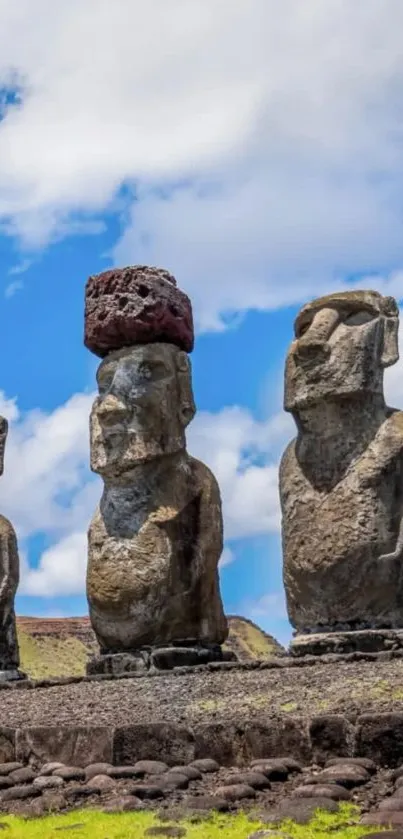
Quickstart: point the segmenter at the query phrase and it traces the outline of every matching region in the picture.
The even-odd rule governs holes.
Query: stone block
[[[96,727],[73,726],[69,727],[43,727],[19,729],[16,733],[16,754],[21,762],[40,765],[52,761],[58,761],[68,766],[84,767],[90,764],[101,762],[112,763],[113,747],[113,729],[109,727]]]
[[[372,758],[378,765],[389,767],[395,767],[400,765],[403,752],[403,713],[380,713],[378,714],[366,714],[359,717],[357,724],[354,752],[356,756]]]
[[[10,728],[0,728],[0,763],[5,763],[3,764],[14,762],[16,753],[15,744],[15,730]]]
[[[150,723],[115,728],[113,751],[113,764],[122,766],[135,764],[137,760],[162,760],[170,766],[189,763],[195,758],[195,741],[193,733],[188,729],[168,723]]]
[[[254,721],[245,725],[245,748],[248,759],[290,756],[305,763],[311,758],[311,747],[307,724],[304,719],[296,718],[273,717],[267,721]]]
[[[217,761],[220,766],[240,766],[244,765],[246,761],[245,746],[245,732],[243,727],[230,724],[220,723],[206,723],[196,725],[193,729],[195,737],[195,753],[196,759],[211,758]]]
[[[309,734],[312,751],[312,756],[315,763],[321,764],[334,757],[352,756],[354,729],[350,722],[343,715],[333,715],[323,715],[312,718],[309,725]]]

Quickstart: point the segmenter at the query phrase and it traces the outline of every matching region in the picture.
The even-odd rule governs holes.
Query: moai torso
[[[14,602],[19,582],[19,559],[17,541],[15,530],[8,519],[0,514],[0,681],[10,680],[22,678],[23,674],[19,672],[19,652],[16,629]],[[8,429],[8,422],[0,416],[0,476],[3,472],[5,447]]]
[[[102,653],[115,653],[182,642],[220,646],[228,632],[219,590],[218,565],[223,545],[221,501],[218,486],[210,470],[186,452],[185,429],[195,412],[191,383],[190,362],[183,347],[192,348],[193,336],[186,314],[189,302],[183,293],[170,288],[164,272],[135,267],[117,272],[117,280],[106,284],[112,291],[112,306],[102,298],[103,277],[90,279],[87,294],[92,322],[87,330],[87,346],[105,356],[97,372],[99,394],[91,413],[91,468],[103,478],[104,489],[101,501],[89,528],[88,549],[87,593],[91,619]],[[121,324],[121,308],[115,289],[126,290],[124,299],[129,301],[130,316]],[[129,345],[105,353],[105,347],[112,338],[116,347],[122,339]],[[107,316],[97,318],[104,302]]]
[[[285,405],[295,416],[299,433],[284,453],[280,469],[280,485],[284,563],[283,570],[289,616],[292,624],[301,633],[323,629],[378,627],[403,627],[403,586],[401,524],[403,509],[403,413],[386,408],[383,399],[382,368],[396,360],[397,310],[389,300],[375,294],[358,292],[331,296],[304,308],[297,320],[296,335],[287,359]]]

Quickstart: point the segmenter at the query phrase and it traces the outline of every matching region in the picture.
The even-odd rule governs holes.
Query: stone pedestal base
[[[220,645],[205,646],[197,645],[176,646],[175,645],[157,648],[146,648],[130,652],[112,653],[107,653],[96,656],[89,661],[86,669],[87,675],[120,675],[125,673],[136,672],[171,670],[175,667],[186,666],[195,666],[211,662],[236,660],[235,653],[224,651]]]
[[[306,655],[322,655],[331,653],[344,654],[355,652],[377,652],[394,650],[403,648],[403,629],[365,629],[356,631],[339,631],[296,635],[291,642],[289,651],[292,656],[299,657]]]
[[[22,680],[27,678],[26,674],[15,667],[14,669],[6,669],[4,670],[0,669],[0,683],[2,682]]]

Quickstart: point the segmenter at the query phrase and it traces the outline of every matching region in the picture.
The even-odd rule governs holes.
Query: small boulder
[[[26,785],[14,786],[8,789],[2,791],[1,796],[1,801],[3,802],[10,801],[27,799],[27,798],[39,796],[41,794],[41,790],[36,786],[32,784],[24,784]]]
[[[162,781],[161,784],[153,783],[147,783],[143,782],[141,783],[135,784],[127,790],[128,794],[133,795],[140,799],[156,799],[164,797],[164,785]]]
[[[4,776],[8,775],[12,772],[23,768],[23,764],[18,762],[10,762],[6,763],[1,763],[0,766],[0,776]]]
[[[261,790],[270,788],[270,782],[266,775],[257,771],[257,768],[256,771],[246,771],[238,773],[236,776],[232,776],[228,781],[228,783],[235,784],[245,784],[257,790]]]
[[[202,779],[202,773],[196,767],[189,765],[183,765],[185,766],[178,765],[170,768],[169,772],[177,772],[187,777],[189,781],[197,781]]]
[[[215,760],[208,758],[204,759],[199,759],[192,761],[190,765],[197,769],[203,774],[215,773],[219,771],[220,767],[218,763]]]
[[[274,761],[266,761],[256,764],[253,761],[252,767],[267,777],[270,781],[277,782],[286,781],[289,775],[289,771],[286,765],[273,760]]]
[[[370,779],[370,775],[363,767],[351,765],[341,765],[337,764],[326,768],[317,775],[310,779],[312,783],[326,784],[330,783],[334,783],[349,789],[368,783]]]
[[[360,821],[360,825],[365,825],[372,826],[383,825],[391,827],[398,826],[403,826],[403,811],[376,811],[368,814],[364,815]],[[368,839],[367,834],[365,839]]]
[[[107,804],[102,808],[104,813],[119,813],[135,811],[144,809],[144,804],[140,799],[130,795],[126,795],[117,798]]]
[[[110,772],[108,771],[113,768],[110,763],[94,763],[96,764],[91,764],[85,767],[85,780],[88,781],[92,778],[98,775],[106,775]]]
[[[187,811],[196,812],[200,811],[205,813],[216,812],[227,812],[229,808],[229,802],[222,797],[210,795],[202,795],[200,796],[188,796],[183,803]]]
[[[168,766],[164,762],[152,760],[143,760],[137,761],[134,765],[134,771],[137,776],[154,775],[160,775],[168,771]]]
[[[55,776],[39,776],[34,779],[33,784],[35,786],[42,791],[48,789],[55,789],[63,787],[65,785],[65,781],[61,777]]]
[[[85,770],[79,767],[74,767],[64,766],[53,771],[53,775],[61,778],[66,781],[80,781],[85,779]]]
[[[15,785],[27,783],[32,783],[36,777],[36,773],[32,771],[29,767],[23,767],[23,768],[15,770],[8,775],[8,779],[12,781]]]
[[[377,767],[374,761],[368,758],[353,757],[349,758],[348,757],[344,758],[333,758],[326,761],[325,768],[336,766],[360,766],[366,770],[370,774],[375,774],[377,770]]]
[[[89,779],[87,783],[87,787],[95,792],[99,792],[100,793],[113,790],[116,788],[116,781],[112,778],[107,775],[97,775]]]
[[[310,784],[297,787],[293,792],[293,795],[298,798],[325,798],[337,801],[350,801],[351,795],[348,790],[343,787],[336,784]]]
[[[59,762],[49,762],[45,764],[44,764],[42,768],[40,770],[38,774],[40,776],[45,776],[50,775],[56,770],[61,768],[65,765],[64,764]]]
[[[254,789],[250,786],[242,783],[238,783],[219,787],[216,792],[218,797],[230,802],[236,802],[236,801],[250,798],[254,798],[256,794]]]
[[[179,789],[186,789],[189,784],[189,780],[187,776],[178,772],[169,771],[164,775],[157,780],[162,785],[164,790],[167,791]]]

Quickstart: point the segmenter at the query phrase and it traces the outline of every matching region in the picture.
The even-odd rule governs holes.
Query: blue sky
[[[283,362],[296,311],[306,299],[353,283],[403,297],[402,50],[403,6],[395,0],[367,0],[365,4],[339,0],[323,4],[314,0],[232,0],[231,4],[214,0],[152,0],[145,6],[137,0],[72,0],[63,6],[48,0],[4,0],[0,7],[0,244],[1,348],[0,409],[11,421],[4,474],[0,484],[0,510],[13,521],[19,536],[22,571],[17,606],[19,614],[66,615],[84,614],[85,532],[102,487],[88,470],[88,419],[98,361],[83,347],[84,286],[88,275],[115,265],[146,263],[168,268],[193,300],[197,334],[192,363],[198,413],[189,430],[188,449],[211,465],[220,483],[224,506],[226,546],[221,569],[222,590],[227,612],[246,614],[286,643],[290,635],[282,593],[277,471],[279,457],[294,428],[282,409]],[[388,375],[388,396],[395,405],[403,404],[402,370],[398,364]]]

